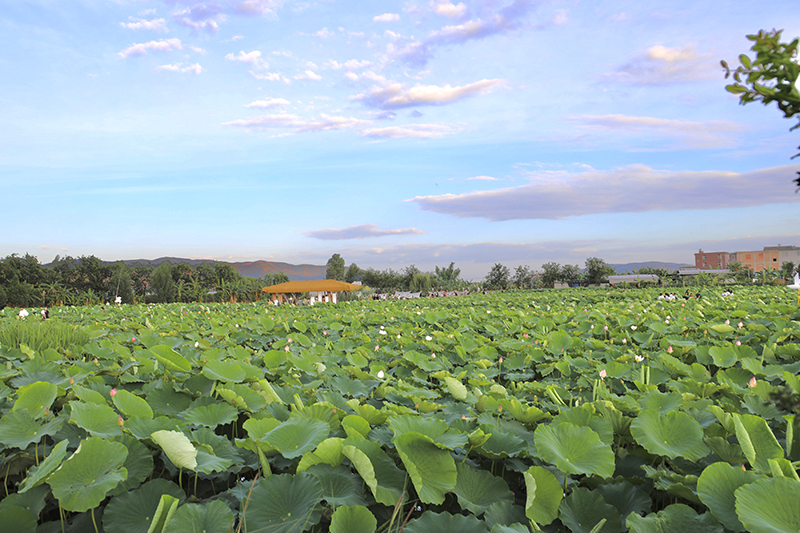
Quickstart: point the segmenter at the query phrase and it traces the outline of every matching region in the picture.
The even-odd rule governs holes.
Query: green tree
[[[527,289],[531,288],[533,281],[533,273],[530,268],[526,265],[520,265],[516,267],[512,280],[513,285],[520,289]]]
[[[344,281],[348,283],[352,283],[355,281],[361,281],[361,276],[362,272],[358,265],[353,263],[348,266],[344,276]]]
[[[609,265],[602,259],[594,257],[590,257],[585,260],[584,274],[585,274],[587,283],[594,285],[599,284],[607,278],[607,276],[612,275],[616,273],[615,269]]]
[[[737,283],[751,285],[754,277],[754,271],[737,260],[736,262],[728,263],[728,268]]]
[[[562,281],[567,282],[570,286],[575,284],[579,281],[580,275],[580,271],[578,265],[567,265],[562,265],[560,272],[560,277]]]
[[[409,285],[409,290],[413,292],[429,292],[431,288],[432,284],[431,276],[428,274],[418,273],[414,274]]]
[[[781,269],[780,270],[782,278],[788,282],[792,282],[794,277],[795,269],[795,264],[791,261],[787,261],[781,265]]]
[[[114,271],[111,282],[112,295],[115,299],[118,295],[121,298],[123,303],[129,304],[134,303],[134,297],[130,269],[121,260],[113,265]]]
[[[172,275],[172,266],[169,261],[165,261],[153,270],[151,278],[151,287],[152,291],[155,295],[157,301],[163,303],[172,303],[175,299],[176,288]]]
[[[556,262],[547,262],[542,265],[542,272],[540,278],[540,282],[542,286],[550,288],[554,287],[555,282],[559,280],[561,276],[561,270],[562,268],[560,264]]]
[[[755,44],[750,49],[756,53],[754,60],[745,54],[739,56],[740,66],[732,71],[724,60],[721,62],[726,78],[733,76],[735,83],[725,86],[728,91],[739,96],[741,105],[759,101],[766,106],[774,101],[787,119],[800,114],[800,93],[797,86],[797,81],[800,74],[800,65],[797,61],[799,40],[795,39],[788,43],[780,42],[782,30],[769,31],[761,30],[757,34],[746,37]],[[800,127],[800,120],[790,130],[794,130]],[[795,181],[800,188],[800,176]],[[791,158],[800,156],[799,152]]]
[[[345,272],[345,260],[337,253],[331,256],[331,257],[327,262],[326,279],[342,281],[344,280]]]
[[[447,268],[435,266],[435,275],[440,287],[445,290],[452,290],[458,287],[460,277],[461,269],[455,268],[454,262],[451,262]]]
[[[510,269],[501,263],[495,263],[487,274],[484,281],[485,287],[489,289],[507,289],[510,283]]]

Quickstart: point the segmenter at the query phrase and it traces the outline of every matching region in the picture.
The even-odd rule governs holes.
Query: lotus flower
[[[754,388],[757,384],[757,380],[755,376],[753,376],[749,382],[749,384],[748,382],[750,388]]]
[[[197,341],[194,343],[194,347],[196,348],[199,348],[200,345],[199,341]]]
[[[117,394],[117,390],[116,388],[112,388],[110,392],[110,396],[113,397]]]
[[[741,341],[739,340],[737,340],[735,344],[737,345],[735,346],[741,346]]]
[[[432,339],[432,337],[430,336],[426,336],[425,339],[427,341],[431,341]]]
[[[743,322],[739,322],[738,324],[738,328],[740,329],[743,328],[744,325]]]
[[[644,356],[640,355],[636,355],[635,358],[636,362],[642,362],[644,360]]]
[[[381,370],[377,373],[377,377],[381,379],[383,379],[385,375],[383,370]]]
[[[601,378],[602,379],[606,377],[607,376],[607,372],[606,369],[602,369],[599,374]]]
[[[671,345],[670,345],[667,350],[667,353],[671,354],[674,351]]]
[[[637,328],[637,326],[635,325],[631,325],[630,328],[631,330],[635,331]]]

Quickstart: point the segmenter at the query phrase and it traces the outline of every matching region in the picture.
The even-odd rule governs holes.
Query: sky
[[[784,29],[784,42],[800,35],[800,11],[795,0],[775,0],[767,7],[745,0],[676,0],[672,2],[605,0],[381,0],[0,0],[0,256],[30,253],[46,264],[56,256],[95,255],[105,260],[175,257],[323,265],[334,252],[363,268],[446,267],[452,261],[467,279],[482,279],[494,263],[537,268],[548,261],[582,266],[588,256],[614,263],[649,261],[693,263],[695,251],[750,251],[780,244],[800,246],[800,195],[794,191],[800,130],[774,106],[742,105],[726,90],[721,58],[734,66],[752,44],[745,36],[761,29]]]

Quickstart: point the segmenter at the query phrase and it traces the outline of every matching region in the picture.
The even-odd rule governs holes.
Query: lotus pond
[[[50,320],[20,319],[8,308],[0,318],[0,454],[3,482],[0,497],[0,531],[52,533],[289,532],[519,533],[537,531],[584,533],[653,532],[800,531],[800,310],[795,293],[780,287],[746,287],[725,298],[708,293],[700,300],[659,301],[655,290],[608,291],[597,289],[516,292],[392,302],[351,302],[310,307],[188,304],[52,309]]]

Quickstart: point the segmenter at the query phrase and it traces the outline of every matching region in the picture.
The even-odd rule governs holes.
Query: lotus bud
[[[125,426],[124,425],[124,420],[121,415],[120,417],[119,415],[118,421],[118,425],[121,427]]]
[[[606,369],[602,369],[599,374],[601,378],[601,379],[606,377],[607,376],[607,372]]]
[[[110,396],[113,397],[117,394],[117,390],[116,388],[112,388],[110,392]]]
[[[749,382],[749,386],[750,388],[754,388],[757,384],[757,380],[755,376],[753,376]]]
[[[739,340],[737,340],[735,344],[738,346],[741,346],[741,341]]]
[[[131,338],[131,342],[136,342],[136,338],[135,336]]]
[[[667,350],[667,353],[671,354],[674,351],[671,345],[670,345]]]
[[[385,375],[384,371],[382,370],[381,370],[377,373],[377,377],[381,379],[383,379]]]

